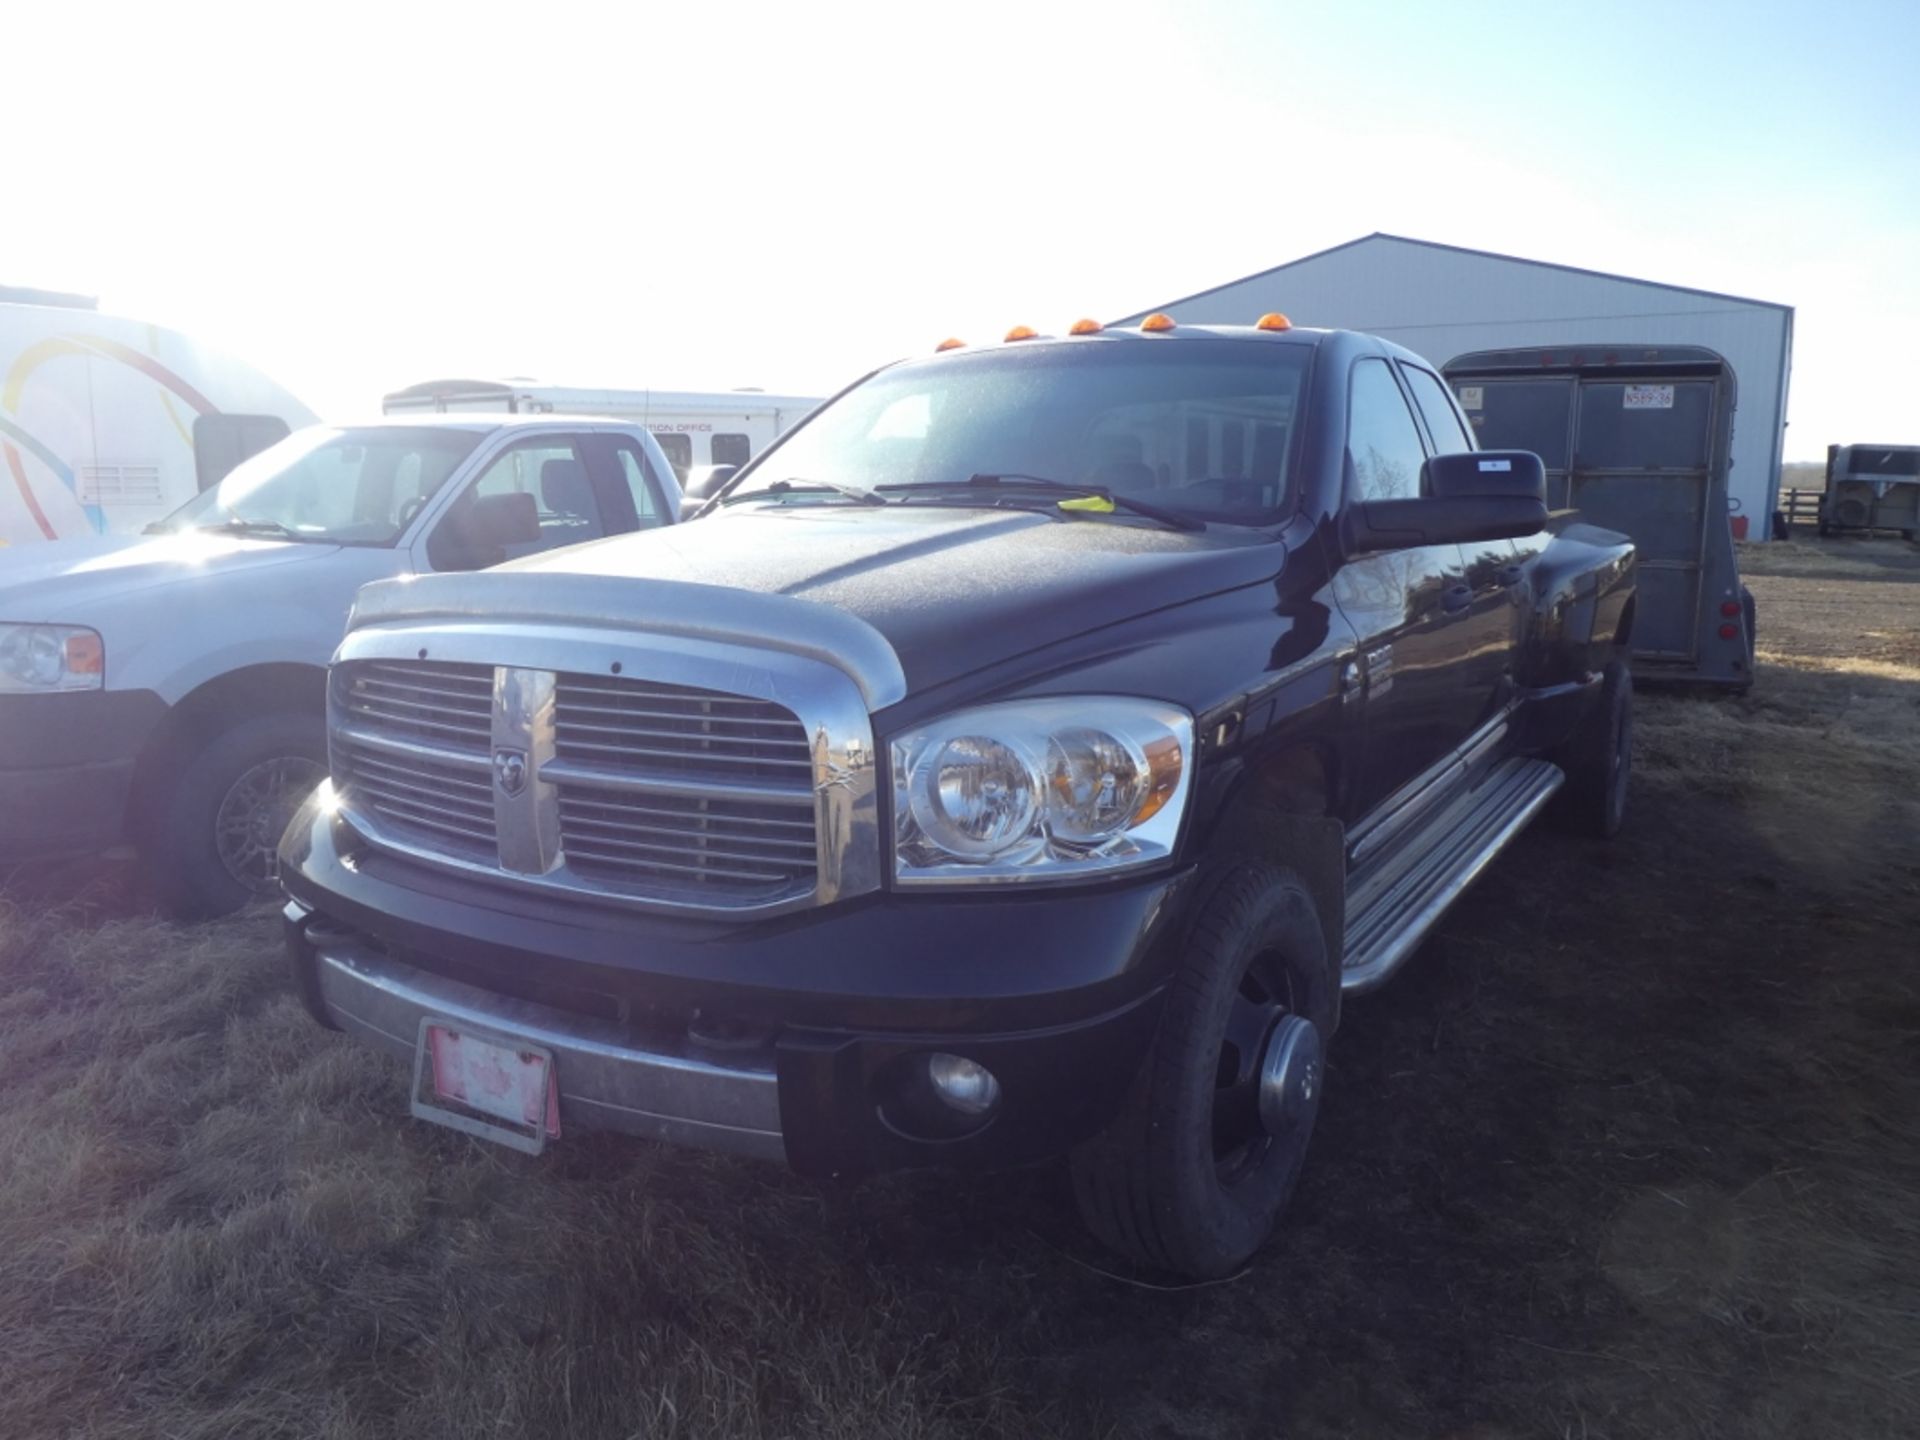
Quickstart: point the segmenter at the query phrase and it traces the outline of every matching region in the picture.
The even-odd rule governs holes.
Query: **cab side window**
[[[616,441],[614,450],[623,480],[631,496],[636,514],[637,528],[646,529],[667,523],[666,503],[648,476],[649,467],[633,441],[622,438]]]
[[[481,475],[461,492],[437,524],[428,542],[428,559],[436,570],[470,570],[604,536],[608,532],[581,449],[570,436],[544,436],[511,447],[488,465]]]
[[[654,431],[654,438],[660,446],[675,474],[678,483],[684,486],[687,475],[693,464],[692,438],[689,434]]]
[[[744,434],[732,433],[719,433],[712,436],[710,444],[711,463],[716,465],[729,464],[738,466],[745,465],[751,457],[752,450],[750,437]]]
[[[1368,358],[1354,364],[1350,386],[1347,447],[1355,483],[1354,499],[1361,501],[1417,498],[1425,452],[1418,428],[1386,360]]]
[[[1438,377],[1421,368],[1403,364],[1401,368],[1432,438],[1436,454],[1450,454],[1467,452],[1476,448],[1470,435],[1453,406],[1449,393]]]

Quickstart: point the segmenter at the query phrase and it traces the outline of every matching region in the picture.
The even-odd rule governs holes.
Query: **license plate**
[[[551,1053],[541,1046],[475,1031],[455,1021],[427,1018],[419,1026],[411,1112],[419,1118],[531,1153],[540,1154],[547,1139],[560,1134],[557,1074]]]

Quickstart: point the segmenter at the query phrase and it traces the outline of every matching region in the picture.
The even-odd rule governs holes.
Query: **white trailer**
[[[547,385],[525,380],[494,381],[447,379],[420,383],[384,396],[383,411],[389,415],[424,413],[499,412],[605,417],[641,423],[656,437],[683,486],[695,468],[744,465],[819,404],[820,398],[773,395],[755,390],[708,392],[590,388]]]
[[[93,535],[134,533],[172,513],[246,458],[317,418],[303,403],[258,370],[174,330],[98,311],[88,298],[0,288],[0,547]]]

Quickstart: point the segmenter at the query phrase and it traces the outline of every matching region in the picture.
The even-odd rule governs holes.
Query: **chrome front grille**
[[[475,766],[428,758],[413,752],[381,748],[372,735],[352,740],[336,734],[331,747],[333,777],[337,788],[362,812],[378,817],[381,824],[420,843],[489,864],[498,856],[494,798],[487,760]]]
[[[606,677],[561,675],[556,684],[555,727],[558,758],[587,767],[603,766],[623,772],[661,770],[716,779],[784,782],[810,788],[811,760],[807,731],[788,709],[772,702],[701,689]]]
[[[652,794],[642,795],[573,784],[562,786],[560,805],[562,846],[574,870],[617,882],[663,884],[685,883],[785,890],[811,877],[816,867],[815,828],[809,811],[778,802],[740,802]]]
[[[774,700],[646,679],[427,660],[345,659],[333,669],[331,745],[335,787],[346,815],[376,844],[529,883],[613,899],[697,909],[763,908],[804,901],[815,893],[821,870],[813,749],[801,718]]]
[[[483,665],[369,660],[353,665],[336,691],[345,717],[354,725],[377,729],[380,734],[487,757],[490,753],[494,679],[493,667]]]

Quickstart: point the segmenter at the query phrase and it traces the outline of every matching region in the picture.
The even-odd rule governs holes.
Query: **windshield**
[[[728,498],[748,496],[788,481],[789,493],[809,487],[850,487],[913,500],[915,489],[965,485],[973,477],[1037,478],[1100,489],[1193,518],[1258,525],[1277,517],[1287,501],[1295,419],[1311,347],[1254,341],[1090,341],[1003,349],[903,363],[881,372],[833,402],[766,454]]]
[[[381,426],[358,428],[313,427],[299,432],[243,462],[211,488],[192,499],[159,526],[163,529],[232,528],[290,540],[377,546],[392,545],[411,520],[480,441],[483,431]]]

